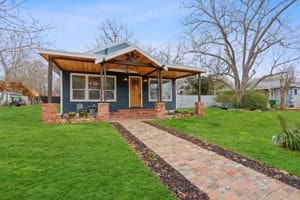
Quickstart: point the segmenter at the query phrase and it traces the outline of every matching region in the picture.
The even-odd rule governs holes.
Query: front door
[[[129,87],[130,96],[130,107],[141,107],[141,79],[139,78],[134,77],[130,77],[130,84],[129,82],[130,88]]]

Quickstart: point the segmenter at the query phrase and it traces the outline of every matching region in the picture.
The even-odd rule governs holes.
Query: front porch
[[[176,110],[176,79],[194,75],[198,75],[199,90],[198,99],[195,110],[199,116],[203,116],[203,107],[201,104],[200,75],[205,72],[198,68],[187,67],[183,66],[164,64],[159,62],[144,52],[136,46],[125,41],[90,52],[86,53],[78,53],[43,49],[39,51],[40,55],[49,62],[48,69],[48,98],[49,106],[43,104],[42,114],[43,122],[48,123],[52,123],[61,121],[58,116],[54,119],[54,113],[51,102],[52,98],[52,76],[53,70],[60,75],[61,81],[61,106],[60,117],[70,113],[77,116],[81,113],[78,107],[82,107],[81,112],[86,111],[88,107],[94,105],[97,111],[93,117],[89,117],[92,121],[96,121],[125,118],[164,118],[167,111]],[[49,121],[49,116],[53,119]]]

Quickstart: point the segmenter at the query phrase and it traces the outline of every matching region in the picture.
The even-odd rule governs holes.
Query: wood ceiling
[[[128,72],[130,73],[135,72],[141,76],[150,77],[156,77],[157,75],[156,69],[160,67],[154,62],[139,52],[135,50],[134,51],[118,56],[106,61],[107,71],[115,71],[127,73]],[[41,55],[45,60],[49,61],[50,55],[53,61],[54,66],[61,70],[66,71],[79,72],[100,73],[100,64],[95,64],[95,58],[84,58],[76,57],[61,55],[45,54],[41,53]],[[180,78],[188,76],[199,73],[192,70],[179,69],[175,69],[169,68],[168,71],[162,70],[162,78]]]

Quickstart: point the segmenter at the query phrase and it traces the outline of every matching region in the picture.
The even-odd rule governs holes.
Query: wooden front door
[[[139,78],[132,77],[128,80],[130,80],[130,84],[129,82],[130,88],[129,87],[130,96],[130,107],[141,107],[141,79]]]

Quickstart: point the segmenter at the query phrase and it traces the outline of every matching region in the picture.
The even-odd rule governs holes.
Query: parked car
[[[26,102],[20,97],[11,97],[10,105],[13,106],[19,106],[26,105]]]

